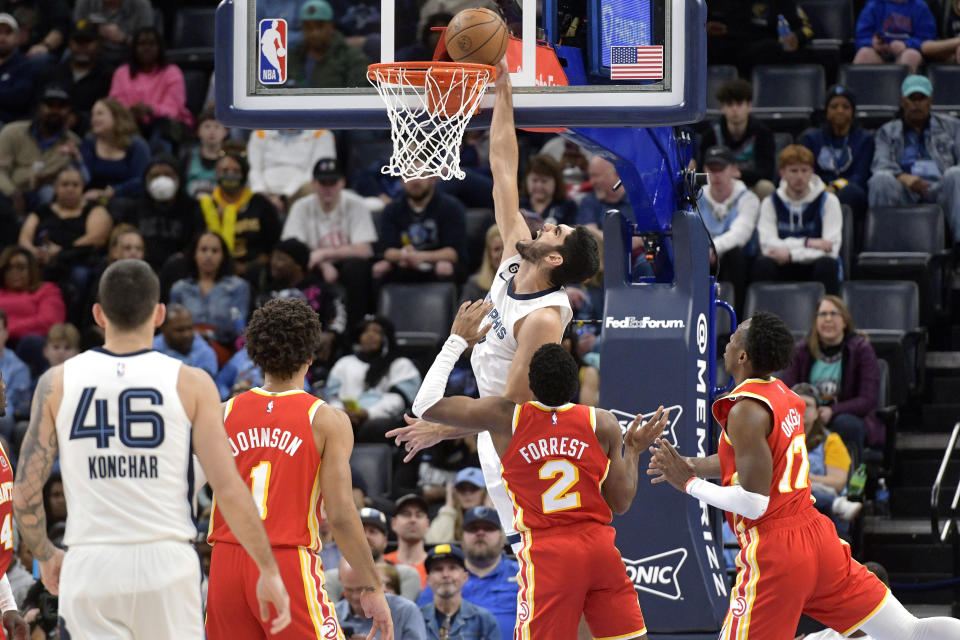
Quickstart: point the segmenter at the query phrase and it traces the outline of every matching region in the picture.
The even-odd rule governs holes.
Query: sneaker
[[[854,502],[849,500],[844,496],[839,496],[832,502],[832,513],[843,521],[849,522],[854,520],[859,514],[863,506],[862,502]]]

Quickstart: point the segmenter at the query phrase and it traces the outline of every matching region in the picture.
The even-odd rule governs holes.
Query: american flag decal
[[[611,79],[650,80],[656,80],[663,79],[663,46],[611,46]]]

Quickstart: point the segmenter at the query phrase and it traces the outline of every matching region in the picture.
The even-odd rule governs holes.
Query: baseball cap
[[[78,41],[90,41],[99,39],[99,31],[97,25],[90,21],[85,19],[80,19],[75,25],[74,30],[71,34],[71,38]]]
[[[421,495],[413,493],[409,493],[399,498],[395,503],[395,510],[398,512],[409,503],[414,502],[420,506],[424,512],[429,513],[429,506],[426,500]]]
[[[431,565],[437,561],[447,559],[454,559],[460,566],[465,568],[465,564],[464,555],[462,551],[458,546],[449,544],[441,544],[433,547],[428,553],[424,565],[427,572],[431,571]]]
[[[480,488],[485,488],[485,482],[481,468],[475,467],[469,467],[461,470],[456,475],[455,486],[459,486],[462,483],[468,483]]]
[[[300,13],[300,20],[333,21],[333,11],[330,4],[324,0],[308,0],[301,6]]]
[[[362,524],[374,526],[380,529],[386,534],[388,533],[386,517],[384,513],[376,509],[365,507],[359,510],[359,513]]]
[[[41,95],[41,101],[48,101],[57,100],[63,102],[69,102],[69,93],[62,87],[58,85],[48,85],[43,91]]]
[[[313,177],[318,181],[339,179],[343,177],[343,173],[336,159],[337,158],[320,158],[315,164],[313,170]]]
[[[468,510],[464,513],[463,524],[464,530],[473,523],[478,522],[486,522],[494,525],[495,527],[500,528],[500,522],[497,512],[494,508],[485,506],[479,506]]]
[[[928,97],[932,97],[932,85],[930,81],[927,77],[917,74],[906,76],[901,86],[901,92],[902,96],[907,97],[915,93],[920,93]]]
[[[828,106],[832,99],[836,97],[844,97],[850,104],[852,109],[856,110],[856,96],[847,86],[840,84],[835,84],[828,89],[825,96],[824,109]]]
[[[19,29],[19,25],[17,21],[14,16],[8,13],[0,13],[0,24],[5,24],[15,31]]]
[[[732,152],[726,147],[721,145],[709,147],[704,155],[704,166],[712,164],[720,164],[724,166],[735,164],[735,159]]]
[[[295,238],[287,238],[276,245],[274,249],[288,255],[305,271],[307,271],[310,251],[306,244]],[[362,477],[356,476],[353,480],[353,486],[357,486],[357,480],[363,482]],[[365,495],[367,492],[364,482],[364,486],[358,487],[364,490]]]

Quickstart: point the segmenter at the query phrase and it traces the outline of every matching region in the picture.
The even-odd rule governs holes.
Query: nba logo
[[[285,83],[287,78],[287,22],[283,19],[264,19],[259,22],[259,81],[266,85],[279,85]]]
[[[125,364],[120,362],[117,366],[116,372],[118,377],[123,377],[125,374]]]

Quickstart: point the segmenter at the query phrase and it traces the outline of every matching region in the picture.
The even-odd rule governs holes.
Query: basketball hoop
[[[386,106],[391,126],[391,135],[394,150],[388,165],[381,168],[382,173],[400,177],[406,180],[436,176],[445,180],[453,178],[462,179],[466,176],[460,168],[460,148],[465,130],[472,116],[476,113],[487,84],[496,77],[496,69],[489,65],[432,61],[372,64],[368,67],[367,78],[378,91]]]

